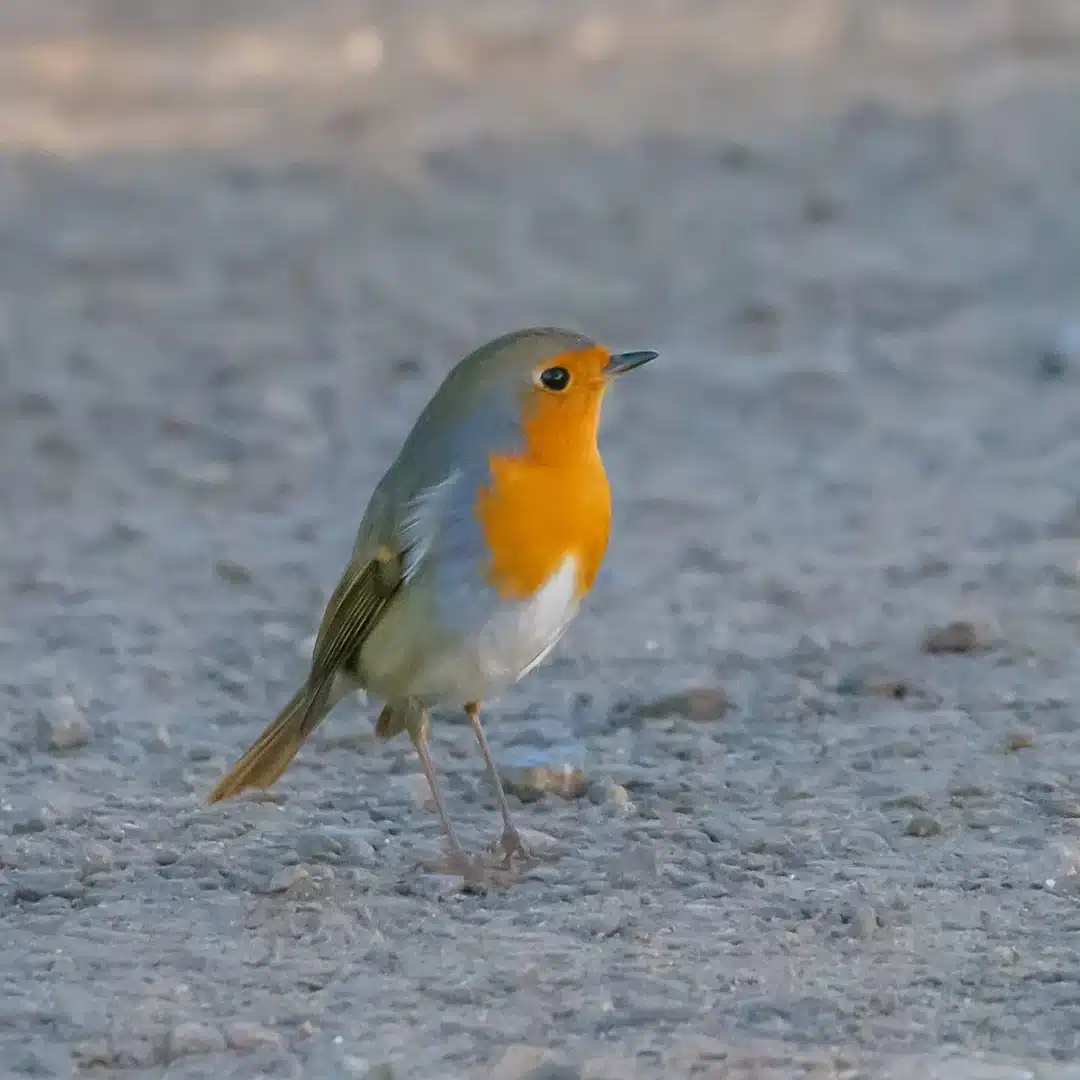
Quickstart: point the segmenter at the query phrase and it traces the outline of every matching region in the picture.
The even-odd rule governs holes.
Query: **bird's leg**
[[[503,821],[503,833],[495,848],[501,850],[507,864],[515,853],[528,861],[534,858],[525,845],[511,818],[509,809],[496,767],[490,753],[479,715],[479,702],[466,703],[465,709],[494,787],[497,802]]]
[[[450,861],[446,868],[452,873],[457,873],[467,880],[472,880],[476,875],[477,871],[468,855],[460,843],[444,806],[438,786],[435,772],[428,748],[429,717],[426,709],[418,709],[411,713],[408,725],[409,734],[418,755],[422,771],[428,783],[437,812],[448,839],[450,850]]]

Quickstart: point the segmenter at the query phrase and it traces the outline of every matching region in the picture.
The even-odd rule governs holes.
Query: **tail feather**
[[[280,778],[310,734],[328,713],[334,702],[324,694],[312,698],[305,685],[292,699],[272,722],[264,730],[257,740],[215,787],[208,796],[208,802],[214,803],[233,797],[250,788],[268,789]]]

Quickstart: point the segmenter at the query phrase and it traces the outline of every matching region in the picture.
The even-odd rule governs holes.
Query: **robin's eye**
[[[563,367],[551,367],[542,371],[539,376],[540,384],[545,388],[552,391],[562,391],[570,384],[571,378],[569,371]]]

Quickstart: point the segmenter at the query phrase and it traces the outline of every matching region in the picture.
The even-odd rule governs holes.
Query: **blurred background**
[[[671,1076],[728,1062],[717,1076],[976,1076],[975,1053],[1018,1063],[1075,1057],[1080,1023],[1074,956],[1080,670],[1076,664],[1080,464],[1080,5],[1073,0],[468,0],[5,0],[0,6],[0,682],[5,850],[0,862],[10,1047],[29,1070],[134,1069],[139,1076],[389,1075],[521,1076],[556,1049],[589,1076]],[[603,436],[617,503],[617,529],[598,591],[553,663],[508,695],[490,732],[498,752],[576,770],[588,799],[529,802],[528,823],[574,848],[546,878],[507,898],[445,903],[415,880],[414,859],[440,842],[407,746],[370,746],[367,706],[344,707],[283,781],[280,802],[201,810],[201,796],[293,689],[369,493],[436,384],[459,356],[494,335],[528,323],[564,324],[620,348],[658,348],[662,359],[609,397]],[[478,839],[494,819],[466,730],[447,722],[436,736],[455,816]]]

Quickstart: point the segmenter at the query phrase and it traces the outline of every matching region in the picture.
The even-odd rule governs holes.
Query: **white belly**
[[[391,700],[409,697],[432,702],[461,705],[496,697],[543,661],[562,636],[578,609],[577,560],[569,555],[543,586],[529,599],[498,604],[477,631],[465,639],[429,628],[429,632],[420,631],[407,645],[396,632],[383,636],[376,631],[363,651],[362,664],[365,685],[376,695]],[[397,639],[396,656],[390,657],[382,646],[391,646],[392,639]],[[407,666],[401,665],[407,655]]]

